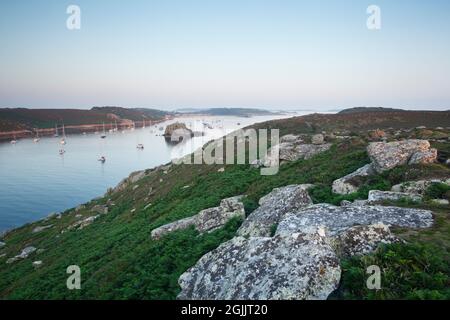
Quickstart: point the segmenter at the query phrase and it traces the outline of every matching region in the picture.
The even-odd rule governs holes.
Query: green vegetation
[[[351,258],[341,263],[343,269],[342,284],[340,291],[341,298],[350,299],[450,299],[450,264],[449,253],[446,249],[430,244],[412,243],[408,244],[393,244],[381,247],[372,255]],[[365,284],[368,276],[365,270],[372,265],[378,265],[381,270],[381,290],[369,290]]]
[[[442,164],[402,167],[366,179],[357,193],[346,196],[331,194],[332,181],[356,170],[369,162],[365,140],[358,138],[346,142],[336,142],[331,149],[308,160],[300,160],[282,165],[278,174],[273,176],[260,176],[260,170],[247,165],[227,165],[224,172],[218,172],[220,165],[178,165],[166,170],[148,170],[146,177],[116,193],[110,191],[103,197],[86,204],[85,208],[68,210],[59,219],[55,217],[24,226],[9,233],[1,239],[7,244],[0,249],[0,299],[174,299],[179,291],[177,282],[179,275],[188,269],[204,254],[234,236],[241,221],[233,219],[224,227],[211,233],[200,235],[193,229],[175,232],[157,241],[151,240],[150,234],[153,229],[166,223],[197,214],[201,210],[218,205],[222,198],[245,194],[244,203],[247,215],[257,208],[259,199],[275,188],[293,184],[315,183],[310,193],[314,201],[338,204],[342,200],[366,199],[369,189],[389,190],[392,185],[405,181],[425,178],[450,176],[450,169]],[[437,208],[424,204],[399,203],[400,205],[434,209],[436,223],[432,228],[420,231],[394,230],[398,235],[410,242],[406,245],[389,246],[370,256],[343,261],[342,298],[448,298],[448,254],[450,246],[450,221],[448,208]],[[370,263],[383,265],[385,285],[380,292],[365,291],[365,266]],[[67,228],[80,219],[95,215],[91,209],[98,204],[107,204],[110,210],[84,229],[68,231]],[[66,268],[70,265],[77,265],[81,267],[82,290],[69,291],[66,287]],[[40,249],[28,258],[7,264],[6,260],[20,253],[23,248],[30,245]],[[435,186],[427,191],[432,195],[446,195],[441,186]],[[54,226],[38,233],[31,232],[36,227],[50,224]],[[316,130],[314,125],[306,125],[298,130]],[[32,267],[32,261],[42,260],[42,267]]]

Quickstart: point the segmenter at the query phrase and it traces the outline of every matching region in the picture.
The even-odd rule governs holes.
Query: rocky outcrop
[[[327,204],[316,204],[287,214],[278,226],[276,234],[281,235],[291,234],[297,232],[301,232],[307,228],[321,226],[325,227],[332,236],[339,234],[356,225],[369,225],[378,223],[382,223],[389,226],[393,226],[409,228],[423,228],[430,227],[433,222],[433,216],[431,211],[418,209],[381,206],[352,206],[340,207]]]
[[[380,173],[384,171],[392,169],[398,166],[407,164],[428,163],[436,161],[437,155],[437,151],[434,149],[430,149],[430,143],[425,140],[418,140],[412,139],[410,140],[398,141],[386,143],[387,142],[376,142],[370,143],[367,150],[370,158],[373,164],[373,168]],[[434,154],[436,157],[432,158]]]
[[[5,246],[6,245],[5,242],[0,241],[0,248]]]
[[[126,178],[121,181],[116,187],[112,189],[112,193],[114,193],[122,191],[126,189],[130,185],[135,183],[141,179],[146,176],[146,171],[144,170],[140,171],[137,171],[132,173]]]
[[[270,193],[259,200],[259,207],[248,216],[239,229],[237,233],[242,236],[258,236],[262,237],[266,236],[270,236],[272,227],[278,224],[285,214],[290,211],[302,208],[313,203],[307,191],[312,185],[292,185],[284,187],[275,189]]]
[[[39,226],[35,227],[32,231],[32,233],[38,233],[45,230],[50,228],[54,226],[52,225],[46,225],[42,226]]]
[[[430,186],[434,183],[444,183],[450,185],[450,179],[431,179],[429,180],[408,181],[400,184],[394,185],[391,189],[391,191],[396,192],[400,192],[412,194],[416,194],[423,195],[428,188]]]
[[[91,208],[91,211],[98,214],[107,214],[108,212],[108,206],[106,205],[95,205],[95,206]]]
[[[436,162],[438,155],[437,149],[432,149],[422,152],[417,152],[412,155],[408,163],[409,165],[418,164],[430,164]]]
[[[382,244],[389,244],[402,241],[399,238],[392,234],[388,226],[383,224],[372,224],[374,225],[360,226],[354,226],[335,237],[335,246],[338,256],[343,257],[350,257],[356,255],[363,255],[368,254],[374,251]]]
[[[36,248],[32,246],[28,246],[23,249],[20,254],[19,254],[14,257],[7,260],[6,263],[9,264],[19,260],[28,258],[28,256],[37,250]]]
[[[314,145],[319,145],[324,143],[325,141],[324,135],[322,134],[316,134],[311,137],[311,143]]]
[[[264,237],[254,237],[247,239],[243,237],[235,237],[204,256],[191,268],[178,279],[181,290],[178,299],[218,300],[289,300],[312,299],[326,299],[330,293],[336,289],[340,279],[341,271],[336,254],[324,235],[317,233],[296,233],[288,236]]]
[[[152,239],[158,239],[169,233],[179,230],[186,229],[192,226],[201,233],[210,232],[225,225],[229,220],[235,217],[245,218],[245,213],[244,206],[240,196],[221,200],[220,206],[203,210],[198,213],[197,215],[176,221],[162,226],[153,230],[151,234]]]
[[[69,226],[66,231],[72,230],[81,230],[93,223],[96,220],[101,216],[99,215],[94,215],[96,216],[91,216],[84,219],[76,222]],[[63,234],[65,231],[62,231]]]
[[[364,178],[371,175],[375,173],[375,171],[372,166],[372,164],[367,164],[354,172],[347,175],[334,181],[332,185],[332,189],[333,193],[345,195],[353,193],[358,191],[358,189],[361,185]]]
[[[166,141],[173,143],[178,143],[182,141],[183,139],[192,137],[193,135],[193,131],[187,128],[187,126],[183,123],[177,122],[166,126],[166,128],[163,136],[165,137]]]
[[[415,202],[421,202],[423,197],[417,194],[387,191],[371,190],[368,195],[368,202],[371,204],[381,203],[385,201],[398,201],[405,200]]]
[[[322,152],[326,151],[331,147],[331,143],[313,144],[307,144],[303,143],[303,139],[299,136],[287,135],[280,138],[280,144],[273,146],[268,152],[267,156],[263,159],[262,163],[266,166],[272,166],[278,162],[278,160],[273,158],[279,155],[279,159],[279,163],[294,161],[301,159],[309,159],[318,154]],[[274,151],[273,148],[278,149],[278,152]]]

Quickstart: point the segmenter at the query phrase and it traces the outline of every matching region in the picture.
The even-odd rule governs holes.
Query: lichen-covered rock
[[[313,299],[326,299],[337,287],[340,279],[341,271],[337,257],[327,238],[318,233],[295,233],[286,237],[278,236],[270,238],[266,237],[254,237],[247,239],[243,237],[236,237],[203,256],[197,263],[179,278],[181,289],[177,299],[219,300],[290,300]]]
[[[361,255],[368,254],[374,251],[382,244],[389,244],[402,241],[399,238],[392,234],[388,226],[383,224],[372,224],[374,225],[360,226],[354,226],[335,237],[335,249],[340,257],[350,257],[356,255]]]
[[[396,192],[400,192],[414,194],[418,194],[423,195],[429,186],[434,183],[445,183],[446,179],[432,179],[430,180],[408,181],[400,184],[394,185],[391,189],[391,191]]]
[[[95,205],[95,206],[91,208],[91,211],[95,213],[102,214],[107,214],[108,212],[108,206],[104,205]]]
[[[280,222],[277,229],[276,234],[281,235],[286,235],[298,232],[303,232],[305,228],[322,226],[326,228],[331,236],[336,235],[356,225],[369,225],[378,223],[382,223],[389,226],[394,226],[410,228],[426,228],[431,226],[433,222],[433,215],[431,211],[418,209],[394,207],[382,206],[350,206],[340,207],[328,204],[318,204],[291,212],[284,217]]]
[[[432,202],[431,203],[435,205],[442,206],[448,206],[449,204],[449,200],[445,199],[434,199],[430,201]]]
[[[316,134],[311,137],[311,143],[315,145],[319,145],[324,143],[324,139],[325,139],[323,134]]]
[[[33,233],[37,233],[43,231],[52,227],[53,227],[52,223],[51,225],[38,226],[33,229],[32,232]]]
[[[436,162],[438,155],[437,149],[432,148],[432,149],[422,152],[417,152],[412,155],[408,163],[409,165],[418,164],[428,164]]]
[[[294,161],[301,159],[309,159],[318,154],[328,150],[331,146],[331,143],[315,144],[303,144],[301,137],[294,140],[293,136],[287,139],[285,135],[280,144],[273,146],[268,152],[266,157],[262,161],[265,166],[273,166],[277,163],[289,162]],[[280,161],[274,158],[278,156]]]
[[[375,171],[372,166],[372,164],[367,164],[354,172],[347,175],[334,181],[332,185],[332,189],[333,193],[345,195],[357,192],[362,182],[362,178],[366,177],[375,173]]]
[[[367,150],[370,158],[373,164],[373,168],[380,173],[384,171],[392,169],[398,166],[408,164],[412,159],[414,163],[422,163],[421,160],[428,164],[431,160],[430,155],[435,152],[430,149],[430,142],[423,140],[409,139],[411,140],[398,141],[386,143],[387,142],[376,142],[370,143]]]
[[[112,189],[112,193],[114,193],[119,192],[124,190],[129,186],[134,183],[135,183],[147,175],[145,170],[140,170],[142,171],[137,171],[132,173],[126,178],[121,181],[116,187]]]
[[[422,196],[417,194],[406,193],[400,192],[384,191],[374,190],[370,190],[368,196],[368,201],[370,204],[374,204],[379,203],[386,201],[396,201],[405,200],[415,202],[421,202],[422,200]]]
[[[165,235],[174,231],[186,229],[192,226],[201,233],[210,232],[225,225],[230,220],[235,217],[245,218],[245,212],[243,203],[241,201],[241,196],[223,199],[218,207],[211,208],[200,211],[197,215],[176,221],[162,226],[151,231],[151,235],[152,239],[159,239]]]
[[[238,230],[237,234],[243,236],[270,236],[271,230],[274,225],[278,224],[280,220],[287,212],[301,208],[302,208],[313,203],[307,191],[312,185],[306,184],[308,185],[291,185],[281,188],[277,188],[259,200],[259,207],[249,215]]]
[[[23,249],[20,254],[19,254],[14,257],[7,260],[6,263],[9,264],[21,259],[25,259],[29,257],[28,256],[37,250],[36,248],[32,246],[28,246]]]
[[[93,223],[94,221],[100,217],[100,215],[96,215],[94,216],[90,216],[82,220],[76,222],[71,225],[67,228],[67,232],[69,230],[81,230],[86,227]]]

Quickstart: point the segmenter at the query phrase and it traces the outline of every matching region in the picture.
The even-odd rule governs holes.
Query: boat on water
[[[100,137],[103,139],[106,138],[105,124],[103,122],[103,131]]]
[[[106,159],[104,156],[102,156],[97,160],[103,163],[107,160]]]
[[[10,141],[11,144],[16,144],[17,142],[15,135],[13,139],[13,140]]]
[[[142,144],[138,144],[137,147],[137,149],[143,150],[144,149],[144,145]]]
[[[64,149],[60,149],[59,152],[60,156],[61,155],[65,154],[66,151]]]
[[[58,132],[58,128],[56,123],[55,125],[55,132],[54,137],[58,137],[59,136]]]
[[[39,132],[38,128],[37,130],[36,128],[36,136],[33,140],[34,143],[36,143],[40,141]]]
[[[60,144],[65,145],[66,143],[65,127],[63,123],[62,127],[62,131],[63,137],[60,141]]]

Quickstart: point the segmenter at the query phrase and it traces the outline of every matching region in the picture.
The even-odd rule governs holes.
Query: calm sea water
[[[169,162],[173,158],[192,152],[192,148],[198,148],[208,141],[222,136],[239,128],[255,123],[286,116],[261,116],[252,118],[230,117],[190,117],[168,121],[151,127],[107,133],[107,139],[101,139],[99,134],[67,135],[64,155],[60,155],[60,138],[44,137],[37,144],[31,139],[21,139],[14,146],[9,143],[0,143],[0,231],[19,226],[42,218],[53,212],[59,212],[90,200],[105,193],[108,188],[114,186],[133,171],[150,168]],[[194,130],[205,130],[205,136],[193,138],[189,143],[173,146],[166,143],[159,128],[179,120],[185,123]],[[98,160],[100,156],[105,156],[107,161],[103,164]],[[135,147],[139,144],[144,144],[144,149],[140,150]],[[208,123],[212,128],[204,127],[203,122]]]

